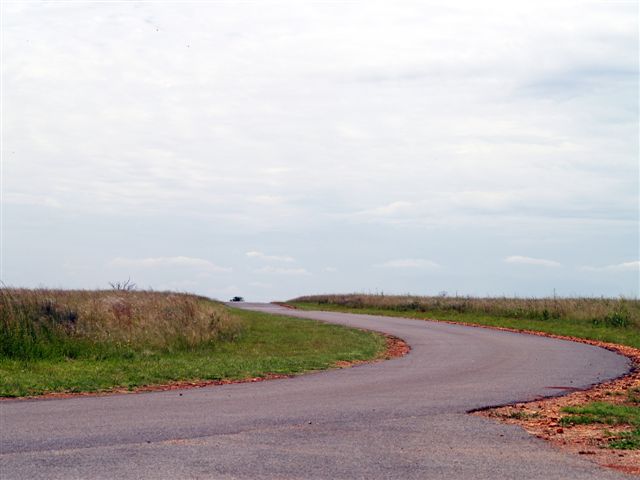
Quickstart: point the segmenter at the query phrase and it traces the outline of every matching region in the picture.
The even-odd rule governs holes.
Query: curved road
[[[566,455],[518,428],[464,413],[471,409],[558,394],[556,387],[583,387],[624,374],[631,366],[626,358],[596,347],[542,337],[431,322],[351,314],[293,311],[267,304],[243,304],[245,308],[316,319],[387,332],[407,340],[413,351],[405,357],[355,368],[311,374],[290,379],[189,390],[51,400],[1,402],[0,479],[25,478],[207,478],[438,479],[609,479],[629,477],[600,468],[582,457]]]

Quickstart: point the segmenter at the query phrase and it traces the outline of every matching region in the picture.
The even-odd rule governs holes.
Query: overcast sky
[[[2,2],[2,97],[2,280],[10,286],[102,288],[130,277],[139,287],[195,292],[222,299],[238,294],[253,300],[287,299],[301,294],[347,292],[544,296],[557,295],[639,295],[638,7],[636,2],[424,2],[291,2]]]

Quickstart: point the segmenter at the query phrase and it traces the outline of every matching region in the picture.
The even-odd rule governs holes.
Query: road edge
[[[479,416],[510,425],[518,425],[530,434],[549,442],[557,448],[570,453],[585,456],[600,466],[617,470],[629,474],[640,475],[640,450],[629,450],[621,451],[590,444],[595,439],[589,435],[596,429],[583,426],[570,428],[577,429],[581,436],[570,436],[571,429],[558,424],[560,409],[565,406],[582,404],[608,398],[611,392],[626,391],[631,388],[640,388],[640,349],[615,343],[561,335],[532,330],[478,324],[459,321],[394,316],[388,318],[400,318],[421,321],[427,321],[540,336],[586,344],[608,350],[630,359],[631,365],[627,373],[600,383],[595,383],[588,387],[551,396],[540,397],[531,401],[489,406],[468,410],[468,414]],[[531,411],[549,413],[533,421],[525,415],[517,413]],[[271,302],[286,308],[303,311],[311,311],[299,309],[293,305],[282,302]],[[347,313],[359,314],[355,311]]]

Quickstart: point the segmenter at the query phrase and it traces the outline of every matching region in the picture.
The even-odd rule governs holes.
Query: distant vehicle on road
[[[244,302],[244,298],[240,296],[235,296],[229,301],[234,302]]]

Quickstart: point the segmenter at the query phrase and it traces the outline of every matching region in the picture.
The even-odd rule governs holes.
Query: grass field
[[[385,339],[380,335],[328,324],[231,309],[207,299],[190,295],[152,292],[29,290],[2,289],[0,306],[0,397],[38,395],[53,392],[88,392],[182,381],[237,379],[259,377],[271,374],[293,374],[328,368],[339,361],[367,360],[375,357],[385,350]]]
[[[475,324],[537,331],[628,345],[640,349],[640,301],[635,299],[583,298],[553,298],[531,299],[506,298],[438,297],[401,296],[351,294],[347,295],[323,295],[300,297],[287,302],[301,309],[329,310],[415,318],[465,322]]]

